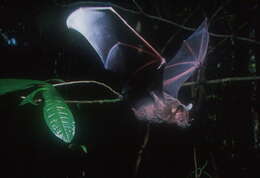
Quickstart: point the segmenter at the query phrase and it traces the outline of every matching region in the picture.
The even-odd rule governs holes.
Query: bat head
[[[168,121],[169,123],[173,123],[183,128],[189,127],[190,125],[191,119],[189,117],[189,110],[187,110],[185,106],[180,103],[179,105],[171,105],[169,106],[171,110],[169,113],[169,119]]]
[[[191,104],[187,106],[183,105],[178,99],[172,97],[166,93],[163,93],[163,98],[160,102],[156,101],[155,100],[156,113],[156,117],[157,117],[164,121],[165,123],[170,124],[174,124],[182,128],[186,128],[190,126],[191,124],[191,120],[189,117],[189,110],[190,110],[192,106]],[[155,98],[153,99],[157,100],[160,98]]]
[[[146,120],[153,123],[163,123],[177,125],[178,127],[185,128],[189,127],[191,124],[191,120],[189,117],[189,111],[192,107],[191,103],[187,106],[183,105],[179,100],[171,96],[164,92],[162,96],[158,95],[154,92],[150,92],[151,97],[152,95],[152,100],[148,100],[147,98],[142,100],[144,102],[135,105],[132,109],[137,119],[142,120]]]

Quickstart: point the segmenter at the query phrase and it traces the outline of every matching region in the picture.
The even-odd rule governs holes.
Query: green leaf
[[[45,122],[46,122],[49,128],[53,133],[56,136],[62,140],[67,143],[70,143],[73,138],[75,134],[75,123],[74,118],[69,108],[62,98],[53,86],[49,85],[45,88],[48,90],[43,91],[44,105],[43,110]]]
[[[0,95],[7,94],[5,93],[13,92],[19,90],[27,89],[34,86],[34,85],[41,84],[46,84],[46,82],[37,80],[33,80],[19,79],[0,79]]]

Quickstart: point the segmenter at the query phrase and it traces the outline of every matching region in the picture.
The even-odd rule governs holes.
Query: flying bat
[[[82,7],[72,12],[68,17],[66,22],[68,27],[77,31],[83,35],[94,49],[100,58],[106,70],[113,71],[124,77],[126,82],[129,86],[134,85],[140,85],[144,80],[144,73],[152,70],[154,73],[159,70],[163,70],[161,84],[163,90],[153,91],[149,91],[149,97],[139,98],[131,107],[136,117],[141,120],[146,120],[155,123],[160,123],[175,124],[183,128],[190,126],[191,120],[189,117],[189,111],[193,105],[184,106],[177,98],[179,90],[185,81],[189,79],[194,72],[202,65],[206,55],[208,46],[209,38],[207,19],[205,19],[199,27],[192,33],[190,37],[184,40],[181,47],[173,58],[166,61],[156,49],[151,45],[132,27],[120,15],[113,7]]]

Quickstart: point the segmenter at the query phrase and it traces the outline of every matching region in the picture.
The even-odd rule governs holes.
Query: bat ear
[[[190,104],[189,104],[186,106],[185,107],[186,111],[190,111],[192,109],[193,105],[191,102]]]

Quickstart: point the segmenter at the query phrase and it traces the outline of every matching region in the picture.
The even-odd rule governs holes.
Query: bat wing
[[[184,83],[203,62],[205,58],[208,46],[209,38],[208,28],[207,23],[207,19],[205,19],[201,25],[198,28],[188,39],[184,40],[184,41],[180,49],[177,53],[175,57],[168,62],[165,67],[163,75],[163,89],[172,96],[176,98],[177,98],[178,92],[183,83]]]
[[[165,62],[164,60],[158,52],[146,41],[111,7],[84,7],[78,9],[71,13],[67,19],[67,26],[81,33],[88,41],[98,54],[104,65],[105,69],[111,70],[115,72],[122,72],[132,74],[137,72],[148,66],[156,64],[157,66]]]

